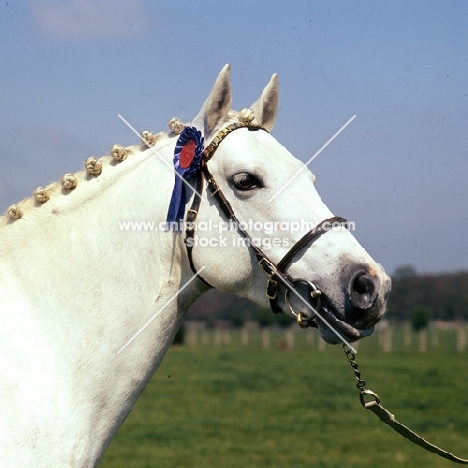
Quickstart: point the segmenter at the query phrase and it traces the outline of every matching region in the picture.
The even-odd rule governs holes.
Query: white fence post
[[[294,349],[294,332],[295,330],[293,326],[291,326],[287,328],[285,334],[285,338],[287,345],[288,349]]]
[[[459,322],[456,326],[457,332],[457,350],[458,352],[462,352],[465,350],[466,346],[466,327],[464,323],[463,322]]]

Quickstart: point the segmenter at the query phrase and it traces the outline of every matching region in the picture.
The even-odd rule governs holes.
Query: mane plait
[[[98,177],[106,166],[114,165],[123,161],[133,152],[141,148],[140,146],[124,147],[121,145],[114,145],[110,150],[110,156],[104,156],[100,158],[94,157],[89,158],[84,162],[85,170],[74,173],[67,173],[63,175],[59,181],[55,181],[44,187],[38,187],[33,193],[32,198],[27,198],[8,207],[6,213],[6,217],[0,217],[0,222],[3,218],[4,223],[10,223],[20,219],[31,209],[38,208],[49,201],[52,197],[63,194],[66,194],[76,189],[80,182],[88,180],[94,177]]]
[[[6,216],[0,217],[0,224],[8,224],[21,219],[29,210],[40,207],[56,196],[69,193],[77,188],[79,184],[92,178],[99,177],[108,166],[117,165],[125,161],[129,155],[139,150],[140,151],[155,146],[163,137],[168,135],[164,132],[154,134],[148,131],[140,132],[140,137],[142,141],[142,145],[136,145],[127,147],[117,144],[113,145],[110,149],[110,155],[98,158],[93,156],[88,158],[84,164],[84,171],[64,174],[59,181],[55,181],[44,187],[38,187],[33,193],[32,198],[26,198],[16,203],[9,206],[6,212]],[[186,127],[178,118],[174,118],[168,123],[172,135],[177,135]]]

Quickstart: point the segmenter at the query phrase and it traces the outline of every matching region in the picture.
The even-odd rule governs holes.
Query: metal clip
[[[360,393],[360,400],[363,407],[367,409],[375,404],[380,404],[380,398],[377,394],[372,391],[368,389],[362,389]],[[364,395],[370,395],[373,399],[369,401],[365,401]]]

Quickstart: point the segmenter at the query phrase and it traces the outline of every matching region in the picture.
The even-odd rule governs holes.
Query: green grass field
[[[272,349],[262,350],[260,333],[253,334],[248,347],[241,347],[239,335],[232,333],[230,343],[219,348],[211,346],[173,346],[108,449],[99,468],[161,467],[233,468],[286,467],[292,468],[319,467],[328,468],[447,467],[456,465],[411,444],[382,423],[370,412],[361,408],[353,374],[340,347],[327,345],[324,350],[319,350],[317,338],[311,343],[305,339],[306,334],[299,331],[296,335],[294,350],[278,349],[275,344],[282,343],[280,335],[272,337]],[[394,333],[394,352],[386,353],[381,352],[376,334],[360,342],[356,359],[369,388],[379,394],[385,407],[395,414],[396,418],[430,441],[464,458],[468,458],[468,351],[456,353],[454,331],[440,331],[438,349],[429,348],[425,354],[419,353],[415,334],[411,346],[404,347],[402,333]]]

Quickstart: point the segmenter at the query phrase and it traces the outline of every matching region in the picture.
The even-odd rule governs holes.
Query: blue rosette
[[[185,181],[198,174],[200,170],[202,156],[204,149],[204,139],[200,131],[193,127],[185,127],[179,136],[175,147],[173,160],[175,175],[175,180],[166,220],[166,230],[181,231],[181,227],[185,213],[185,206],[188,200],[187,193],[187,186]]]

